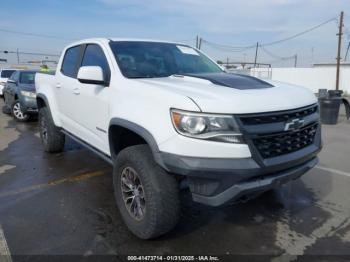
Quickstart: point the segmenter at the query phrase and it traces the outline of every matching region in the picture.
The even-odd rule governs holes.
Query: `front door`
[[[77,116],[75,120],[83,131],[81,134],[81,138],[87,141],[96,148],[105,153],[109,153],[108,136],[109,114],[109,99],[108,95],[109,91],[109,87],[95,84],[86,84],[80,83],[75,91],[77,102],[75,110]],[[81,66],[100,66],[102,69],[104,74],[104,78],[109,84],[110,78],[110,70],[107,59],[101,47],[96,44],[87,44],[85,47],[85,51],[82,59]]]

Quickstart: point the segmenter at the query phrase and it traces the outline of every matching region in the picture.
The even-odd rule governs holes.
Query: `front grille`
[[[286,112],[272,113],[268,113],[261,115],[256,115],[246,116],[240,117],[240,121],[241,119],[243,125],[255,125],[273,123],[279,122],[283,122],[287,121],[291,119],[302,118],[312,114],[316,112],[317,110],[317,105],[312,105],[314,106],[308,107]]]
[[[252,139],[255,146],[263,158],[269,158],[278,156],[294,152],[313,144],[315,137],[317,131],[318,123],[314,123],[296,131],[290,131],[272,134],[266,135],[262,135]]]

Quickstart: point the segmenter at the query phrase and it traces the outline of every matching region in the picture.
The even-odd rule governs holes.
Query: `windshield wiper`
[[[156,75],[152,76],[128,76],[128,78],[133,79],[148,78],[162,78],[172,76],[170,75]]]
[[[128,78],[134,79],[143,78],[153,78],[156,76],[128,76]]]
[[[169,76],[176,77],[181,77],[181,78],[187,75],[181,74],[176,73]]]

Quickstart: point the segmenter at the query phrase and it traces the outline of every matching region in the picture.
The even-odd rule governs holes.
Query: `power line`
[[[202,42],[210,46],[223,51],[236,52],[242,52],[252,48],[255,48],[255,45],[251,46],[240,47],[236,47],[227,45],[224,45],[209,41],[203,39]]]
[[[337,20],[338,19],[334,17],[334,18],[329,19],[317,25],[307,29],[303,31],[285,38],[277,40],[270,42],[259,44],[259,47],[265,46],[269,46],[277,44],[288,41],[308,33],[313,31],[329,23]],[[215,47],[222,50],[234,52],[240,52],[244,51],[248,49],[256,48],[256,44],[249,45],[245,46],[234,46],[222,44],[217,43],[209,41],[203,39],[203,42],[210,46]]]
[[[19,31],[5,29],[1,29],[0,27],[0,32],[4,32],[8,33],[24,35],[32,36],[44,38],[48,38],[60,40],[77,40],[73,38],[71,38],[60,37],[56,36],[43,34],[33,33],[31,33]]]
[[[294,59],[295,57],[295,55],[291,56],[284,57],[277,55],[276,55],[270,51],[268,50],[264,47],[259,45],[259,46],[264,52],[272,57],[277,59],[280,60],[287,60]]]
[[[347,58],[350,46],[350,42],[349,41],[347,48],[344,60],[344,63],[347,59]]]
[[[60,57],[60,55],[59,54],[55,54],[41,53],[27,52],[11,51],[4,50],[0,50],[0,53],[11,54],[15,54],[32,55],[47,56],[51,56]]]
[[[350,39],[350,29],[346,26],[344,24],[344,34],[346,34],[348,39],[349,41]]]
[[[268,46],[280,43],[291,40],[305,34],[315,30],[333,21],[335,21],[338,19],[336,18],[332,18],[322,23],[308,29],[301,32],[285,38],[283,39],[282,39],[267,43],[263,43],[262,46]]]

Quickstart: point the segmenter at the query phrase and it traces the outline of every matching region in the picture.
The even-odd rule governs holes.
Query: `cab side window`
[[[67,50],[64,57],[61,69],[61,72],[65,75],[74,78],[76,78],[78,70],[78,64],[80,56],[81,46],[77,46],[67,49]]]
[[[88,44],[86,47],[81,65],[82,66],[99,66],[103,69],[104,78],[107,83],[110,81],[110,69],[105,55],[102,49],[99,45],[95,44]]]

